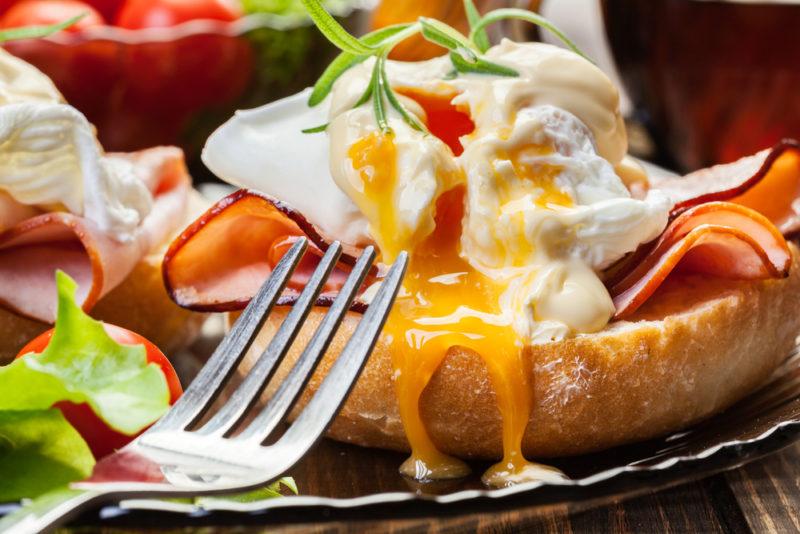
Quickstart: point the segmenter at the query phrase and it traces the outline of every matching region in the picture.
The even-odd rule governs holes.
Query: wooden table
[[[253,527],[230,529],[230,532],[348,533],[377,532],[409,533],[420,532],[456,533],[477,531],[483,533],[536,532],[721,532],[727,533],[770,532],[800,532],[800,444],[796,444],[776,454],[733,471],[716,475],[706,479],[584,511],[576,511],[561,507],[545,511],[517,510],[492,514],[480,514],[442,518],[431,518],[384,522],[366,522],[303,524],[281,529]]]
[[[490,513],[385,521],[361,521],[265,526],[255,525],[232,527],[167,528],[166,532],[264,533],[268,532],[325,534],[348,533],[401,533],[432,532],[445,534],[467,532],[477,532],[485,534],[524,532],[573,533],[593,532],[600,533],[700,532],[725,533],[800,532],[800,442],[780,452],[740,468],[697,481],[584,510],[563,506],[547,509],[520,509]],[[102,528],[100,532],[119,534],[146,532],[139,529]],[[77,533],[98,531],[97,527],[78,527],[64,530]]]

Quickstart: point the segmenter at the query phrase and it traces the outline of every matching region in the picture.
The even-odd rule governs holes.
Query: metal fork
[[[401,283],[407,263],[406,253],[401,254],[386,275],[378,292],[343,350],[314,395],[283,435],[270,445],[263,444],[285,418],[299,396],[335,334],[374,261],[376,251],[370,246],[359,257],[344,285],[297,361],[265,406],[238,434],[232,435],[242,421],[254,412],[254,406],[289,349],[341,254],[341,245],[337,242],[329,247],[292,309],[263,353],[226,403],[199,428],[193,428],[206,413],[227,384],[261,328],[307,248],[307,240],[299,239],[284,256],[190,386],[166,415],[130,444],[98,463],[89,480],[71,485],[71,489],[38,501],[36,506],[23,508],[0,520],[0,531],[18,534],[40,532],[54,528],[88,508],[106,502],[132,498],[193,496],[242,492],[269,484],[285,473],[305,455],[331,423],[355,382],[378,338]]]

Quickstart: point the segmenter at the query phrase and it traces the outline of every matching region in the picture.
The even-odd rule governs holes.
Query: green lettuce
[[[285,477],[268,486],[244,493],[217,497],[213,496],[209,496],[197,497],[193,499],[194,504],[201,508],[215,503],[224,501],[242,503],[251,503],[283,496],[280,488],[285,487],[294,494],[298,494],[298,489],[296,483],[292,477]]]
[[[67,275],[60,271],[56,274],[58,290],[58,310],[55,331],[48,347],[39,355],[29,354],[0,369],[0,411],[15,410],[46,410],[59,401],[71,401],[75,403],[88,403],[96,414],[115,430],[130,435],[135,434],[162,416],[169,407],[169,391],[165,377],[157,364],[147,363],[144,345],[120,345],[107,334],[101,322],[91,319],[76,303],[74,297],[78,285]]]
[[[52,489],[88,477],[95,462],[89,447],[82,438],[57,409],[27,411],[5,411],[0,413],[0,502],[10,502],[25,498],[35,498]]]
[[[47,491],[87,477],[91,472],[95,461],[86,442],[53,405],[59,401],[87,402],[96,414],[114,429],[127,434],[135,434],[161,417],[169,409],[169,392],[166,380],[158,365],[148,363],[144,346],[119,345],[105,332],[102,323],[91,318],[76,304],[74,296],[78,285],[67,275],[59,271],[56,275],[58,291],[58,309],[55,330],[48,346],[40,355],[29,354],[0,369],[0,495],[0,502],[36,497]]]
[[[62,401],[85,402],[112,428],[128,434],[135,434],[161,417],[169,409],[169,390],[162,371],[156,364],[148,364],[144,346],[120,345],[108,336],[101,323],[88,316],[76,303],[74,297],[77,285],[68,275],[59,271],[56,275],[58,291],[58,312],[54,333],[47,348],[39,355],[29,354],[0,369],[0,502],[10,502],[25,498],[36,499],[31,506],[59,497],[70,483],[90,476],[95,461],[87,444],[53,404]],[[243,494],[216,498],[207,496],[192,501],[199,506],[221,500],[248,502],[281,496],[281,485],[297,494],[297,488],[292,478],[285,478],[269,486]]]

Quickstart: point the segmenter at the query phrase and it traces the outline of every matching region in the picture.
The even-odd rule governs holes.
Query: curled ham
[[[726,278],[744,280],[756,280],[785,277],[791,264],[791,253],[781,232],[765,217],[754,210],[741,205],[728,202],[711,202],[690,208],[674,219],[645,256],[639,259],[631,270],[609,288],[616,308],[616,318],[625,318],[638,309],[655,291],[675,269]]]
[[[791,262],[791,254],[783,235],[800,229],[800,143],[787,140],[770,149],[733,163],[699,171],[682,178],[663,179],[652,186],[667,193],[675,202],[670,224],[656,241],[643,246],[604,275],[617,310],[616,318],[627,318],[648,299],[675,269],[734,279],[756,280],[786,276]],[[300,269],[281,301],[284,305],[293,302],[306,277],[326,248],[328,243],[301,214],[276,199],[251,190],[240,190],[215,205],[181,235],[171,246],[164,260],[164,279],[171,297],[181,306],[200,311],[229,311],[243,308],[283,254],[298,236],[307,236],[312,243]],[[353,261],[358,248],[350,247],[331,282],[326,287],[321,304],[329,302]],[[380,273],[373,273],[366,283],[374,282]],[[365,307],[362,301],[355,309]]]
[[[713,201],[729,201],[752,208],[769,218],[786,236],[800,230],[800,144],[795,140],[786,139],[771,148],[728,164],[718,165],[697,171],[685,176],[656,181],[652,186],[665,192],[675,203],[672,213],[676,215],[694,206]]]
[[[181,306],[198,311],[232,311],[244,308],[283,255],[300,236],[306,236],[311,244],[278,303],[291,305],[298,296],[328,245],[319,232],[299,213],[280,201],[258,192],[242,189],[219,201],[183,232],[170,246],[164,258],[163,271],[165,284],[172,299]],[[343,246],[345,251],[323,289],[318,305],[328,305],[347,277],[350,267],[355,261],[356,248]],[[366,285],[375,280],[375,270],[367,279]],[[362,309],[365,305],[357,300],[354,309]]]
[[[191,185],[181,152],[178,148],[160,147],[135,153],[113,156],[131,160],[136,166],[137,175],[146,183],[154,197],[152,210],[139,227],[130,242],[118,242],[85,218],[67,212],[53,212],[29,216],[0,231],[0,305],[22,315],[44,322],[52,322],[55,316],[56,296],[54,271],[61,268],[79,283],[78,298],[85,310],[89,310],[101,298],[125,279],[143,257],[167,240],[184,221]]]

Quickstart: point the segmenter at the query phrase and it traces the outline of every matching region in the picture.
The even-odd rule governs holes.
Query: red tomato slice
[[[204,19],[230,22],[239,18],[242,14],[241,7],[231,0],[126,0],[116,20],[116,25],[124,28],[135,29],[154,27],[168,27],[192,20]]]
[[[78,15],[84,14],[83,18],[65,30],[71,32],[78,32],[94,26],[104,25],[105,21],[100,13],[86,2],[75,0],[23,0],[10,7],[0,19],[0,28],[12,28],[28,26],[57,24]]]
[[[54,404],[62,411],[64,416],[81,435],[89,446],[94,456],[98,459],[109,454],[122,447],[134,439],[136,435],[126,435],[112,429],[92,411],[91,407],[85,403],[79,404],[66,401]],[[121,344],[132,345],[144,345],[148,363],[155,363],[160,367],[166,379],[170,394],[170,405],[174,404],[183,392],[180,382],[171,364],[164,354],[153,344],[143,337],[129,330],[109,324],[104,324],[105,329],[112,339]],[[32,340],[18,353],[17,358],[30,353],[40,354],[48,345],[54,331],[51,329]]]

